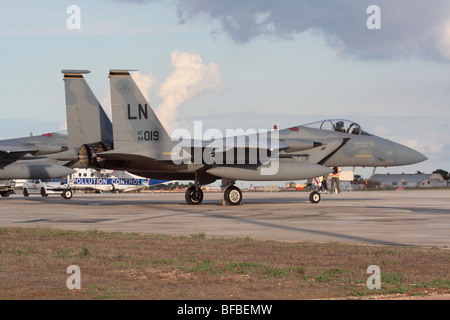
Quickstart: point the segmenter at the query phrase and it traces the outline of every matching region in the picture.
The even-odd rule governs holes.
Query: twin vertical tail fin
[[[113,122],[114,150],[109,154],[125,152],[160,160],[171,160],[172,143],[170,137],[152,109],[149,103],[142,93],[129,73],[130,70],[110,70],[109,76],[110,80],[112,116]]]
[[[65,88],[66,110],[68,138],[68,145],[69,149],[79,149],[79,159],[82,166],[85,167],[92,165],[97,166],[95,155],[96,153],[112,149],[113,137],[113,132],[112,123],[84,78],[84,74],[91,73],[87,70],[61,70],[64,75]]]

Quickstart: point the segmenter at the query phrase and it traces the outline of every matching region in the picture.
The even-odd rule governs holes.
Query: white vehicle
[[[23,184],[23,194],[26,198],[31,194],[39,194],[44,197],[48,196],[50,194],[60,194],[63,198],[68,199],[72,198],[73,193],[69,186],[61,182],[60,179],[34,179],[28,180]]]
[[[119,193],[125,192],[136,191],[144,189],[150,186],[170,182],[169,180],[164,180],[150,179],[137,176],[124,171],[103,170],[99,171],[92,169],[76,169],[76,172],[70,176],[67,182],[73,190],[93,190],[101,192],[114,192],[112,193],[121,192]]]

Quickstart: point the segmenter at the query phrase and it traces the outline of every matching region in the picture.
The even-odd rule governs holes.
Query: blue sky
[[[270,129],[275,124],[280,128],[331,118],[346,118],[360,123],[367,131],[414,148],[426,155],[430,159],[418,165],[388,169],[380,168],[377,172],[430,172],[439,168],[450,171],[450,6],[446,1],[436,0],[432,3],[416,0],[382,1],[348,0],[325,1],[293,0],[270,1],[266,0],[219,1],[215,0],[103,1],[60,1],[1,1],[0,28],[1,67],[3,74],[0,89],[2,116],[0,138],[13,138],[63,129],[66,121],[62,69],[87,69],[93,72],[85,77],[99,100],[108,109],[109,83],[107,75],[110,68],[138,69],[136,79],[150,99],[152,107],[164,116],[168,126],[183,126],[189,128],[195,120],[203,120],[203,127]],[[365,10],[374,3],[381,8],[381,30],[369,30],[365,24],[370,15]],[[67,8],[74,4],[80,8],[80,30],[67,29]],[[372,172],[357,168],[356,172],[368,176]],[[173,95],[185,92],[174,102]]]

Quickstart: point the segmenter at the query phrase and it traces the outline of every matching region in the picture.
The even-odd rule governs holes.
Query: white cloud
[[[112,118],[111,100],[111,97],[110,90],[107,90],[104,95],[104,97],[100,103],[105,112],[111,120]]]
[[[59,132],[60,131],[66,131],[67,129],[67,122],[62,123],[60,126],[59,126],[57,131]]]
[[[389,136],[390,130],[384,126],[382,125],[377,125],[374,129],[373,135],[374,134],[382,137],[386,137]]]
[[[171,63],[173,71],[160,86],[157,95],[163,100],[156,111],[158,117],[169,133],[177,127],[176,122],[178,108],[192,100],[206,95],[211,92],[217,92],[222,89],[221,72],[218,65],[214,63],[204,64],[199,54],[188,53],[179,51],[174,51],[171,55]]]
[[[405,139],[401,141],[402,144],[416,150],[420,150],[425,153],[439,153],[443,151],[444,144],[442,142],[438,141],[427,141],[423,139],[417,138],[419,139]]]
[[[450,60],[450,20],[447,20],[443,25],[440,34],[438,35],[437,48],[441,55],[445,58]]]
[[[143,74],[138,71],[134,71],[136,72],[132,72],[132,76],[137,85],[148,102],[149,100],[149,94],[151,89],[155,84],[157,81],[156,77],[151,73],[147,74]]]
[[[428,134],[420,135],[411,138],[407,138],[400,141],[400,143],[405,145],[411,148],[427,154],[433,153],[434,154],[442,154],[446,152],[446,144],[448,145],[450,142],[447,137],[442,137],[442,135],[435,131],[430,131]]]
[[[157,95],[161,102],[155,112],[163,125],[170,134],[175,128],[179,127],[180,120],[177,119],[178,109],[190,101],[201,98],[205,98],[210,92],[219,92],[222,88],[221,72],[219,67],[216,63],[205,64],[199,54],[189,53],[178,51],[174,51],[171,55],[171,63],[172,71],[166,79],[159,86],[155,85],[159,82],[153,73],[143,74],[138,71],[132,72],[132,76],[136,84],[153,109],[157,108],[155,101],[150,101],[150,94],[152,90],[156,91]],[[101,104],[107,114],[111,117],[111,103],[110,90],[108,90],[102,99]]]
[[[402,119],[397,117],[397,125],[393,122],[386,124],[392,128],[391,133],[387,138],[407,146],[420,152],[427,156],[430,159],[422,165],[427,165],[431,162],[435,162],[441,159],[448,159],[450,143],[450,138],[449,123],[444,121],[437,116],[408,117],[406,116]],[[396,120],[395,116],[392,120]]]

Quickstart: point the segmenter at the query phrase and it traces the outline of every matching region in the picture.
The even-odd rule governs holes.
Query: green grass
[[[137,298],[166,299],[290,299],[303,299],[327,297],[360,297],[385,294],[425,295],[431,292],[450,292],[450,280],[448,276],[448,266],[450,262],[450,250],[438,248],[356,245],[334,243],[261,241],[249,238],[209,238],[202,231],[189,236],[150,235],[101,232],[97,230],[82,231],[68,231],[45,228],[0,228],[0,274],[2,281],[0,288],[0,298],[7,299],[47,298],[68,299],[133,299]],[[73,264],[81,268],[82,289],[76,292],[65,289],[66,267]],[[378,264],[381,270],[381,290],[369,290],[365,285],[370,274],[366,273],[367,265]]]

